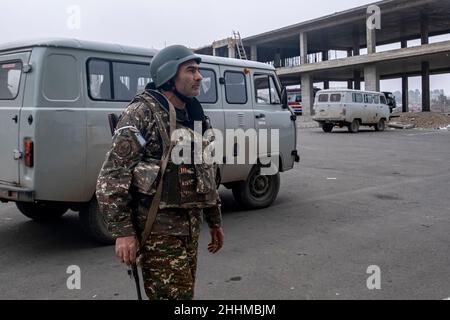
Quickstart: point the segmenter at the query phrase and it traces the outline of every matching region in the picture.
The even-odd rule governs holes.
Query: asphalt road
[[[291,171],[282,174],[280,195],[272,207],[257,211],[243,211],[234,203],[230,190],[221,190],[226,241],[223,251],[214,256],[207,253],[208,230],[204,227],[200,245],[196,293],[196,299],[444,299],[450,297],[450,132],[416,130],[376,132],[367,130],[355,135],[339,130],[331,134],[325,134],[319,129],[302,129],[299,133],[302,162]],[[68,213],[58,222],[51,224],[37,224],[22,216],[13,204],[0,204],[0,299],[136,299],[133,283],[126,275],[126,269],[116,261],[112,247],[101,247],[92,242],[83,234],[75,213]],[[81,272],[81,289],[69,290],[65,284],[69,276],[66,272],[70,265],[79,265]],[[368,290],[367,283],[377,284],[372,273],[367,273],[369,266],[378,266],[380,273],[380,289]]]

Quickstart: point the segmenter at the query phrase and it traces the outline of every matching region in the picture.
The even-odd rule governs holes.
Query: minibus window
[[[373,98],[374,98],[374,102],[375,104],[379,104],[380,102],[380,96],[376,95],[374,95]]]
[[[270,93],[271,103],[274,104],[281,104],[281,99],[275,84],[274,80],[272,76],[269,77],[270,83]]]
[[[328,102],[328,94],[320,94],[318,100],[320,102]]]
[[[0,64],[0,100],[13,100],[17,97],[19,90],[20,82],[22,71],[22,62],[12,62],[4,63]]]
[[[264,75],[260,74],[254,76],[255,97],[258,104],[280,104],[281,102],[280,96],[276,87],[273,77],[269,75]]]
[[[112,98],[111,86],[110,75],[110,65],[108,61],[100,60],[90,60],[88,65],[89,75],[89,94],[92,99],[97,100],[111,100]]]
[[[49,101],[76,101],[80,96],[80,82],[77,59],[72,55],[60,54],[52,54],[46,57],[43,80],[42,92],[44,97]]]
[[[255,75],[254,78],[255,94],[256,102],[259,104],[270,104],[269,83],[269,77],[266,75]]]
[[[372,104],[373,102],[373,96],[368,94],[366,94],[365,97],[365,103],[367,103]]]
[[[202,103],[213,104],[217,102],[217,94],[216,75],[214,71],[210,69],[200,69],[200,72],[203,78],[200,88],[200,95],[196,98]]]
[[[362,103],[363,101],[363,95],[360,93],[353,93],[353,102],[356,103]]]
[[[114,90],[114,101],[131,101],[138,92],[142,92],[141,87],[142,81],[144,81],[139,79],[146,79],[151,80],[147,77],[150,75],[150,66],[147,64],[130,63],[122,62],[113,62]],[[151,81],[148,81],[143,87],[144,89],[146,84]],[[141,84],[138,82],[141,81]]]
[[[226,99],[229,104],[247,104],[247,96],[246,79],[244,73],[240,72],[231,71],[227,71],[225,74],[225,83]]]
[[[387,104],[387,102],[385,96],[380,96],[381,102],[383,104]]]
[[[331,94],[330,97],[330,102],[340,102],[341,100],[341,94]]]

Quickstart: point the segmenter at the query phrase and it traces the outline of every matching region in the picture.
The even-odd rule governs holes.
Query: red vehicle
[[[302,115],[302,106],[301,101],[302,103],[302,98],[301,89],[289,89],[287,90],[288,104],[289,106],[294,113],[294,114],[298,115]]]
[[[288,104],[292,111],[297,115],[302,115],[302,95],[301,88],[299,89],[289,89],[287,90]],[[314,88],[313,91],[313,99],[314,99],[318,91],[322,90],[318,88]]]

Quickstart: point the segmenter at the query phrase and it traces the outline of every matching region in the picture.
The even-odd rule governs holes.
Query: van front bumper
[[[0,201],[3,202],[13,201],[16,202],[33,202],[35,196],[33,191],[17,187],[9,186],[0,186]]]

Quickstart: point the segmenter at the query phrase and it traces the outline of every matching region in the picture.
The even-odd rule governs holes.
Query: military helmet
[[[158,52],[154,57],[151,63],[150,70],[151,76],[156,88],[159,88],[175,77],[178,71],[179,66],[184,63],[188,61],[193,60],[197,61],[197,63],[201,63],[201,58],[193,53],[191,50],[184,46],[178,45],[174,45],[165,48]]]

